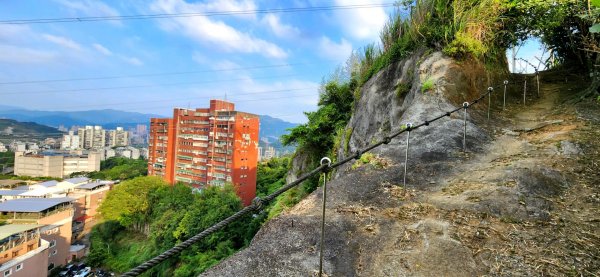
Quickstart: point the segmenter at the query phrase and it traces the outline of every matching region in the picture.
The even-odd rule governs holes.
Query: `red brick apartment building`
[[[184,109],[174,108],[173,118],[152,118],[150,126],[148,167],[148,174],[161,177],[170,183],[183,182],[200,189],[208,185],[222,185],[226,182],[232,183],[235,187],[238,195],[243,201],[244,205],[249,205],[256,194],[256,179],[258,152],[259,128],[259,117],[253,114],[237,111],[233,103],[220,100],[210,100],[210,108]]]

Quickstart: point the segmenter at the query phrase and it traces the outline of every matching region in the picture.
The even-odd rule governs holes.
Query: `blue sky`
[[[378,34],[393,8],[376,7],[355,9],[286,13],[263,13],[222,16],[59,23],[19,25],[0,25],[0,104],[11,105],[40,110],[85,110],[109,108],[170,116],[174,107],[207,107],[209,99],[226,98],[236,103],[237,109],[258,114],[266,114],[292,122],[306,122],[303,112],[315,110],[321,80],[347,59],[351,52],[367,44],[379,41]],[[180,13],[195,13],[314,7],[394,3],[390,0],[288,0],[221,0],[194,2],[183,0],[126,1],[62,0],[42,1],[23,0],[19,1],[3,1],[0,11],[0,20]],[[147,75],[139,77],[14,84],[1,84],[7,82],[124,76]],[[532,42],[519,50],[519,57],[538,54],[539,43]]]
[[[177,74],[94,80],[15,84],[0,84],[1,104],[44,110],[84,110],[109,108],[167,115],[171,115],[173,107],[206,107],[210,98],[226,98],[236,103],[238,110],[274,116],[292,122],[305,122],[302,112],[315,110],[318,97],[318,87],[323,77],[330,73],[350,55],[351,51],[378,40],[378,34],[390,10],[378,7],[346,10],[282,13],[267,13],[223,16],[155,19],[16,25],[1,25],[0,30],[0,82],[86,78],[93,77],[141,75],[159,73],[173,73]],[[362,4],[386,2],[374,0],[367,1],[337,0],[326,1],[224,0],[196,2],[180,0],[132,1],[56,0],[52,1],[3,1],[0,11],[0,20],[129,15],[137,14],[188,13]]]

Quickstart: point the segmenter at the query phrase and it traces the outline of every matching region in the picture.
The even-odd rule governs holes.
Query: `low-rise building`
[[[28,277],[33,276],[47,276],[48,272],[48,268],[49,242],[41,238],[41,228],[45,225],[35,224],[10,224],[1,226],[0,227],[0,276]]]
[[[75,210],[73,218],[74,222],[74,227],[76,232],[86,232],[90,230],[96,222],[98,212],[97,211],[102,201],[105,199],[108,192],[114,183],[109,181],[96,181],[75,187],[73,191],[67,195],[69,197],[75,199],[74,204]]]
[[[0,152],[7,152],[8,150],[6,147],[3,143],[0,143]]]
[[[23,152],[16,152],[15,155],[14,174],[18,176],[25,176],[40,177],[45,176],[62,178],[66,177],[75,172],[83,172],[100,171],[100,153],[91,152],[87,154],[78,155],[67,153],[62,153],[56,152],[52,153],[32,154],[27,154]]]
[[[37,224],[45,226],[40,227],[41,239],[48,241],[48,271],[55,267],[67,264],[72,259],[69,255],[72,235],[73,199],[64,197],[62,198],[27,198],[10,200],[0,203],[0,218],[11,224]]]
[[[26,143],[24,142],[18,141],[14,141],[9,145],[9,149],[13,152],[25,152],[27,149]]]

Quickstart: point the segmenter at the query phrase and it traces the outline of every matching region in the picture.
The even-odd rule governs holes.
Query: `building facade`
[[[72,238],[73,199],[69,198],[40,198],[36,199],[16,199],[0,203],[0,218],[10,224],[35,224],[42,225],[39,230],[41,239],[48,241],[47,266],[47,270],[51,270],[55,267],[67,264],[70,260],[69,252]]]
[[[100,171],[100,154],[92,152],[84,155],[74,155],[66,153],[58,153],[50,155],[40,154],[28,154],[21,152],[16,152],[15,155],[14,170],[14,174],[18,176],[45,177],[43,176],[61,178],[68,177],[71,173],[78,172],[83,172]]]
[[[60,148],[62,149],[69,150],[75,150],[80,148],[80,144],[79,136],[75,135],[73,131],[69,131],[69,133],[64,135],[63,134],[63,139],[62,139]]]
[[[49,242],[42,239],[40,229],[44,225],[34,224],[9,224],[0,226],[0,276],[21,276],[25,277],[34,276],[47,276]]]
[[[220,100],[210,100],[210,108],[186,109],[174,109],[173,118],[165,119],[151,118],[148,161],[148,171],[149,175],[159,176],[170,183],[181,182],[189,184],[194,187],[201,189],[208,185],[222,185],[226,183],[232,183],[245,205],[249,205],[255,196],[256,190],[256,176],[258,152],[259,117],[253,114],[236,111],[233,103]]]
[[[106,131],[100,126],[85,126],[85,128],[80,128],[78,131],[79,140],[80,140],[79,144],[81,148],[88,149],[92,149],[103,148],[106,144]]]
[[[116,130],[109,130],[107,134],[107,146],[112,147],[121,146],[125,146],[129,145],[129,132],[124,130],[122,127],[117,127]]]

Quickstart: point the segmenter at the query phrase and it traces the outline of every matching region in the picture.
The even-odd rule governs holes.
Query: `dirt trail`
[[[409,251],[404,251],[402,257],[409,262],[408,275],[434,276],[442,270],[448,276],[488,275],[499,276],[600,276],[600,249],[599,148],[600,122],[587,119],[579,115],[598,115],[600,110],[597,104],[575,106],[563,104],[573,89],[573,84],[542,83],[541,97],[530,102],[526,106],[513,104],[508,110],[493,115],[505,119],[492,127],[493,139],[483,153],[472,154],[455,168],[454,173],[436,182],[440,185],[430,193],[404,192],[403,198],[408,198],[398,212],[408,214],[402,223],[410,226],[405,229],[407,241],[416,245]],[[460,262],[466,270],[452,271],[448,260]],[[469,257],[457,254],[434,255],[433,253],[462,253],[465,247],[472,251]]]

